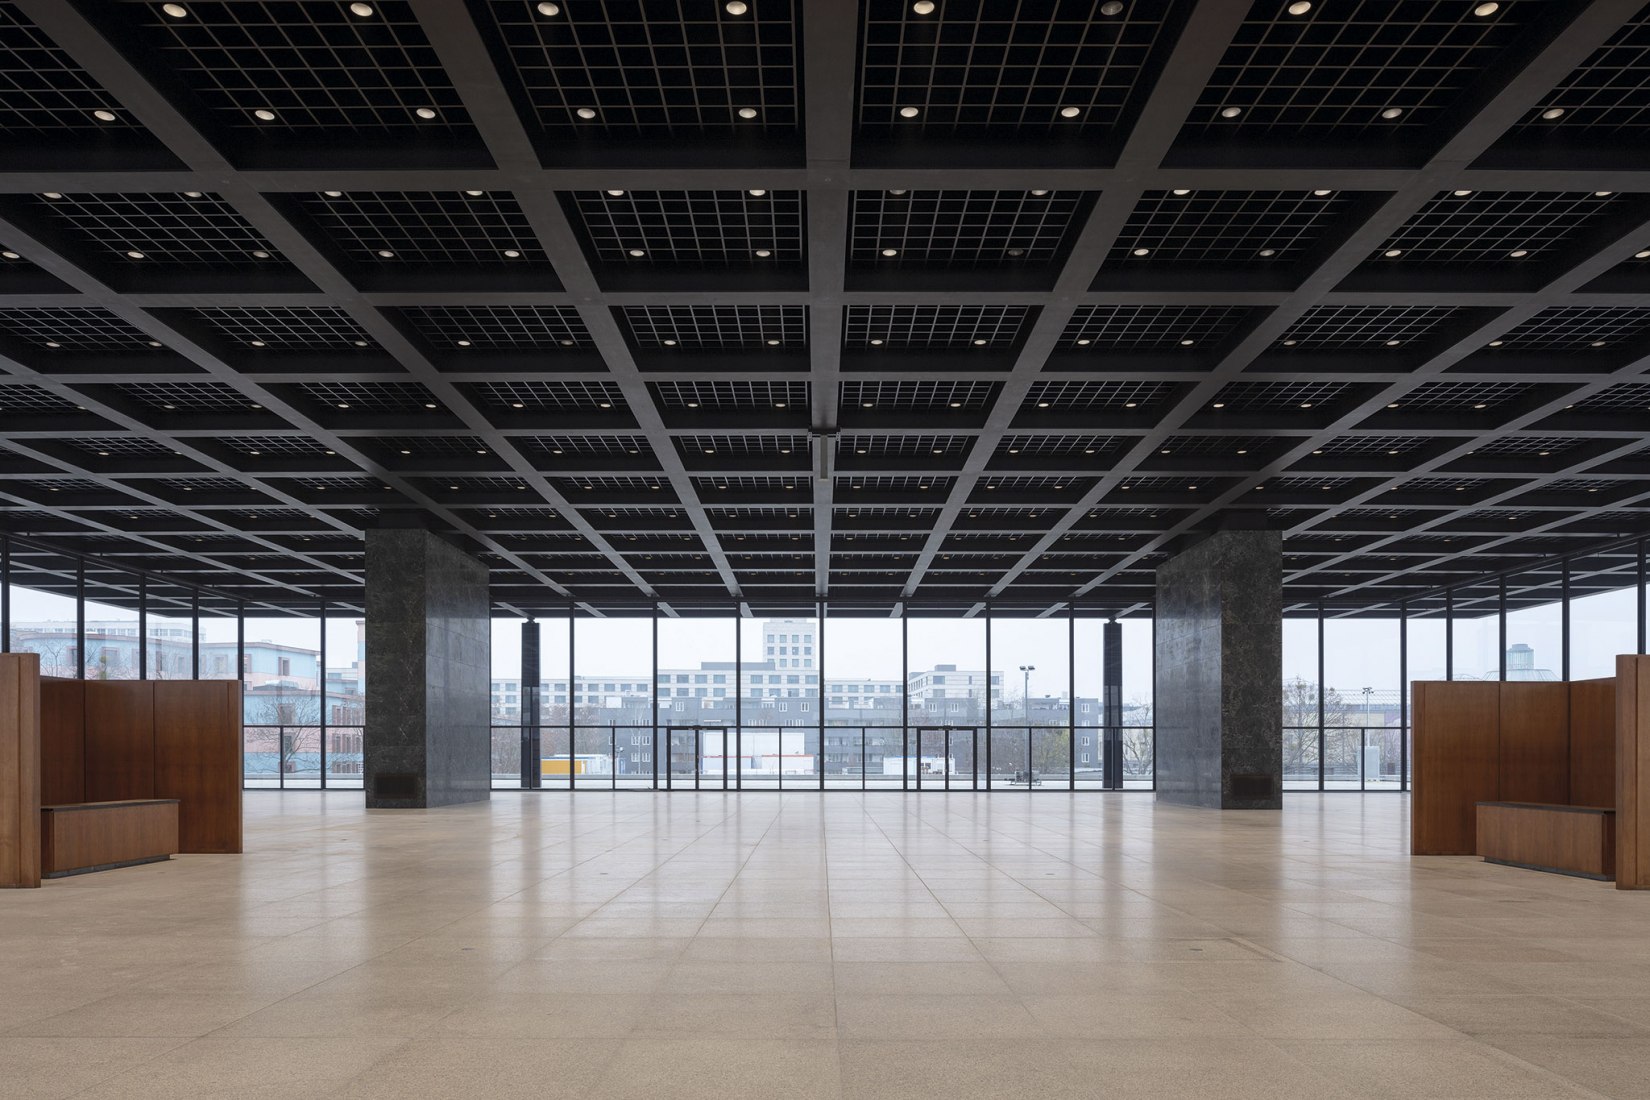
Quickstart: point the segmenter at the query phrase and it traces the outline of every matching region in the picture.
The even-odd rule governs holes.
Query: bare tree
[[[249,695],[245,722],[246,750],[277,753],[281,772],[287,771],[289,762],[298,755],[308,753],[319,754],[321,742],[320,717],[320,699],[316,694],[283,692],[271,695]]]

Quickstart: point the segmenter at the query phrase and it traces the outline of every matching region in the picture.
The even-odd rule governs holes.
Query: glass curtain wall
[[[1148,790],[1155,788],[1154,727],[1154,625],[1149,613],[1121,620],[1123,724],[1121,731],[1122,789]]]
[[[793,726],[789,738],[759,737],[755,729],[744,731],[743,744],[734,735],[735,698],[739,689],[736,672],[736,628],[733,616],[711,617],[661,617],[657,620],[658,642],[655,682],[659,697],[659,786],[670,790],[719,788],[778,786],[787,772],[792,784],[801,786],[814,779],[816,761],[811,747]],[[770,729],[769,719],[806,728],[814,716],[810,700],[803,698],[800,668],[793,669],[788,658],[783,673],[785,695],[775,699],[771,708],[747,720]]]
[[[320,663],[320,627],[318,617],[248,615],[244,621],[245,642],[242,669],[246,773],[249,786],[309,789],[322,786],[322,705]]]
[[[1101,789],[1105,786],[1104,755],[1106,750],[1107,726],[1104,668],[1106,619],[1086,616],[1078,613],[1071,620],[1072,642],[1071,692],[1073,705],[1072,728],[1072,757],[1070,763],[1070,782],[1078,789]]]
[[[902,620],[887,617],[867,618],[829,616],[825,626],[822,674],[824,687],[827,787],[898,789],[900,785],[901,737],[906,698],[902,630]],[[751,673],[753,631],[746,630],[745,647],[747,676]],[[753,684],[751,691],[762,691],[761,685]]]
[[[919,790],[984,789],[988,773],[986,759],[992,704],[1003,688],[999,673],[987,684],[987,619],[983,616],[972,618],[933,618],[907,616],[909,725],[904,740],[901,773],[906,788]]]
[[[992,680],[991,706],[990,788],[1070,787],[1072,634],[1069,615],[1055,618],[1018,618],[993,616],[990,623]]]
[[[611,618],[580,617],[574,620],[574,683],[571,700],[577,720],[573,729],[571,762],[565,755],[544,761],[546,786],[566,784],[579,787],[650,787],[653,774],[653,740],[651,658],[653,619],[649,617]],[[544,678],[557,688],[566,684],[565,660],[553,670],[544,664]],[[565,722],[565,709],[557,712]]]
[[[1322,739],[1322,721],[1325,717],[1324,701],[1320,697],[1320,623],[1315,613],[1311,618],[1285,617],[1282,626],[1282,752],[1284,789],[1314,790],[1319,788]]]
[[[1481,678],[1517,681],[1555,681],[1567,679],[1563,590],[1564,572],[1562,566],[1528,571],[1508,578],[1505,583],[1506,607],[1503,654],[1498,652],[1493,672]]]
[[[1631,547],[1580,559],[1570,565],[1569,667],[1570,679],[1586,679],[1615,676],[1616,655],[1638,652],[1639,604],[1638,556],[1636,547]],[[1509,642],[1514,641],[1509,625]]]
[[[329,787],[357,789],[363,785],[365,714],[365,620],[357,616],[338,616],[330,614],[322,622],[322,634],[325,644],[323,667],[324,700],[322,706],[325,784]],[[202,617],[203,640],[209,620]]]
[[[88,679],[115,680],[134,680],[140,677],[140,651],[138,601],[138,585],[136,577],[108,570],[87,568],[85,577],[84,676]]]
[[[1490,581],[1460,587],[1451,591],[1451,680],[1500,680],[1500,655],[1501,623],[1500,616],[1501,586],[1499,581]]]
[[[1403,726],[1401,646],[1402,621],[1388,613],[1379,617],[1338,617],[1327,611],[1323,624],[1324,788],[1331,790],[1401,789],[1404,758],[1402,743]]]

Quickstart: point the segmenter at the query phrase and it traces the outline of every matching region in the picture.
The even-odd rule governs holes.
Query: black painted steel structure
[[[1022,5],[782,2],[534,5],[521,0],[264,3],[0,2],[0,72],[0,142],[0,520],[8,531],[248,605],[361,607],[361,529],[412,510],[489,562],[499,613],[720,614],[729,601],[774,612],[983,614],[984,608],[1149,614],[1152,566],[1177,540],[1247,510],[1285,531],[1287,605],[1382,607],[1649,528],[1650,177],[1633,153],[1650,130],[1650,18],[1637,0],[1317,4],[1053,0]]]

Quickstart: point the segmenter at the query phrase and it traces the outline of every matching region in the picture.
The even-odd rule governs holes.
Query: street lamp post
[[[1037,668],[1033,665],[1020,665],[1019,669],[1023,675],[1022,695],[1024,703],[1027,727],[1029,731],[1030,722],[1029,673]]]

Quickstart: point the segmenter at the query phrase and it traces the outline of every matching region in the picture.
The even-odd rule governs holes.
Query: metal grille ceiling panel
[[[1375,307],[1321,306],[1311,308],[1292,324],[1277,341],[1278,346],[1308,350],[1319,348],[1369,348],[1385,346],[1400,346],[1427,335],[1457,312],[1447,307]]]
[[[1247,308],[1207,306],[1079,306],[1061,336],[1060,345],[1064,348],[1095,347],[1105,349],[1151,349],[1198,346],[1219,342],[1240,325],[1252,312]]]
[[[940,349],[970,346],[1010,346],[1017,342],[1034,311],[1026,306],[906,305],[850,305],[844,312],[844,342],[849,348],[872,347]]]
[[[401,314],[425,340],[438,347],[460,347],[526,349],[576,348],[590,346],[589,333],[575,308],[558,306],[419,306],[403,308]]]
[[[538,127],[558,137],[665,135],[723,130],[778,135],[799,126],[801,93],[796,25],[790,0],[761,0],[734,14],[725,5],[676,0],[602,4],[560,3],[552,14],[529,0],[491,0],[485,7],[503,60],[501,71]]]
[[[597,262],[623,266],[750,267],[799,266],[803,259],[803,193],[758,188],[742,191],[579,191],[569,194],[571,211]]]
[[[1127,266],[1178,264],[1239,265],[1285,264],[1301,258],[1350,207],[1350,195],[1321,189],[1310,191],[1148,191],[1141,197],[1108,256],[1108,264]]]
[[[1296,12],[1297,4],[1257,0],[1187,120],[1187,130],[1214,136],[1226,133],[1333,134],[1380,137],[1437,123],[1483,70],[1518,37],[1531,0],[1506,0],[1482,17],[1467,0],[1361,0],[1313,4]]]
[[[930,132],[1080,134],[1115,128],[1131,118],[1151,77],[1146,65],[1164,29],[1166,4],[1135,3],[1120,7],[1097,0],[1069,0],[1031,5],[990,3],[986,0],[955,0],[923,10],[903,0],[867,0],[862,27],[857,116],[860,132],[899,135]]]
[[[727,350],[772,347],[803,347],[807,338],[807,310],[799,306],[704,306],[698,307],[638,306],[621,309],[621,316],[637,345],[644,348],[683,347]]]
[[[469,131],[469,115],[406,0],[375,0],[366,16],[355,14],[349,4],[310,0],[191,0],[176,17],[164,5],[136,0],[119,0],[134,35],[134,53],[150,72],[170,74],[167,86],[176,87],[219,128],[256,131],[391,132],[410,138],[414,132]]]
[[[1533,192],[1454,190],[1439,193],[1372,254],[1370,263],[1477,265],[1505,263],[1508,259],[1534,262],[1549,258],[1580,230],[1607,216],[1623,197],[1616,192]]]
[[[201,192],[140,193],[52,193],[31,198],[29,213],[66,228],[87,245],[92,262],[110,262],[135,266],[154,264],[190,264],[220,267],[267,267],[285,263],[276,248],[230,205],[214,194]]]
[[[857,266],[875,268],[964,268],[1048,265],[1061,254],[1086,195],[1073,191],[884,190],[854,193],[850,226],[850,260]]]
[[[177,563],[259,598],[344,600],[360,594],[360,527],[423,513],[493,567],[501,600],[595,604],[691,594],[685,614],[833,589],[1005,607],[1081,606],[1137,613],[1161,553],[1233,508],[1289,532],[1291,600],[1390,595],[1650,525],[1641,422],[1647,411],[1644,211],[1629,153],[1598,142],[1642,126],[1643,21],[1613,26],[1604,6],[1419,0],[1255,4],[1247,14],[1222,0],[868,2],[820,17],[793,2],[432,3],[241,0],[232,3],[27,5],[43,31],[0,3],[0,313],[0,414],[13,510],[79,546],[155,558],[154,537],[194,555]],[[1537,122],[1530,112],[1586,87],[1594,99]],[[818,99],[802,132],[802,80],[839,91]],[[537,154],[564,190],[527,186]],[[132,102],[110,104],[87,70]]]
[[[329,242],[354,262],[379,265],[422,264],[544,264],[547,259],[518,203],[510,193],[486,191],[428,192],[364,192],[351,190],[314,193],[299,197],[299,208]]]

